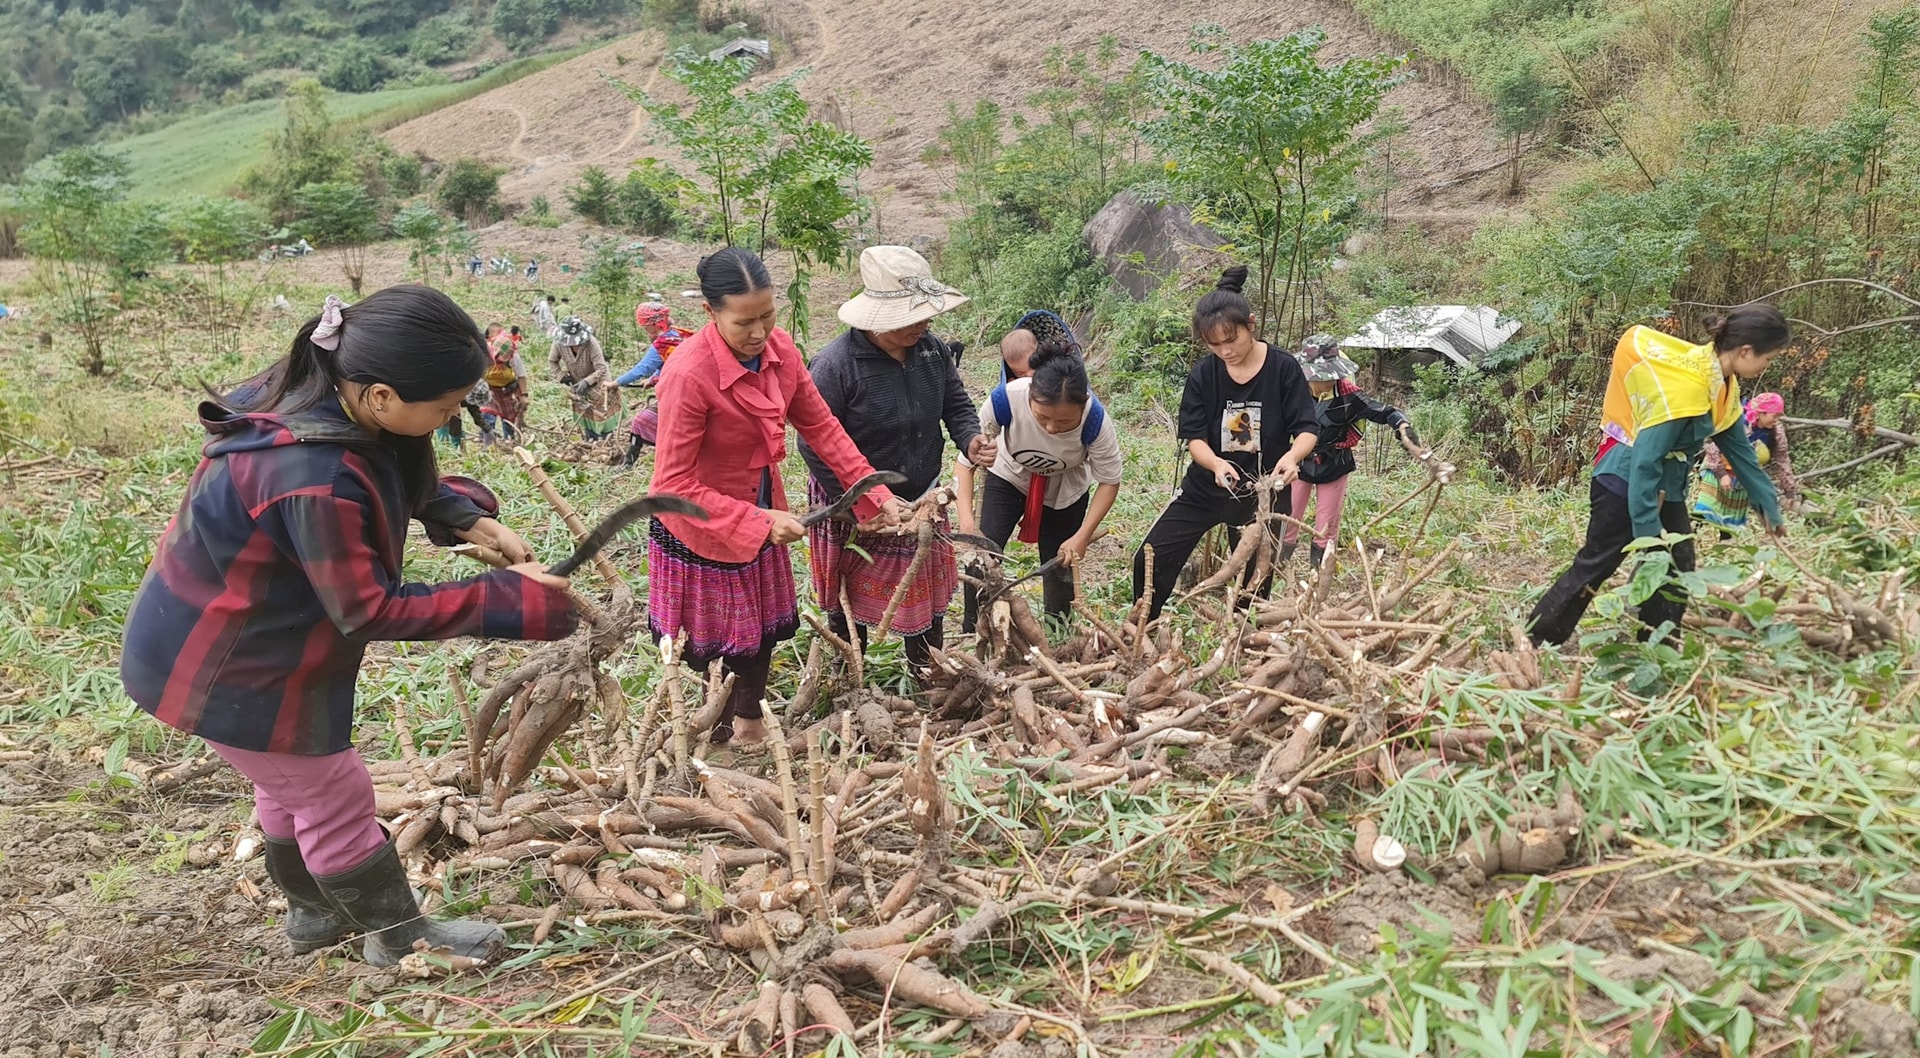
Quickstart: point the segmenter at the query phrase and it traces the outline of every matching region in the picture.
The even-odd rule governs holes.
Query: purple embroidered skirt
[[[863,535],[857,540],[858,552],[847,546],[853,534],[853,524],[835,519],[811,527],[808,532],[812,578],[819,605],[830,614],[841,611],[840,588],[844,581],[848,604],[856,624],[878,627],[896,590],[910,568],[918,545],[915,535]],[[936,617],[944,614],[957,590],[958,574],[954,550],[946,535],[949,526],[942,518],[926,558],[895,615],[892,630],[905,637],[929,632]],[[809,477],[810,502],[823,506],[829,502],[817,481]]]
[[[800,624],[790,556],[786,548],[767,544],[755,558],[745,563],[723,563],[697,555],[656,520],[651,523],[649,547],[649,627],[655,639],[687,633],[683,658],[696,669],[719,657],[749,657],[794,636]]]

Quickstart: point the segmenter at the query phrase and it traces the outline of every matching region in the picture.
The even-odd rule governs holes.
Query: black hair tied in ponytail
[[[385,288],[342,310],[338,349],[327,350],[311,341],[320,320],[316,315],[299,329],[284,360],[217,400],[230,411],[296,415],[337,399],[340,383],[386,384],[408,403],[433,400],[473,385],[486,369],[489,360],[485,338],[475,320],[447,295],[430,287],[410,285]],[[415,509],[437,491],[438,471],[430,437],[403,437],[383,433],[379,441],[397,454],[409,503]]]
[[[1071,343],[1063,338],[1056,338],[1041,343],[1030,359],[1031,379],[1029,393],[1032,399],[1046,405],[1064,404],[1083,408],[1090,400],[1090,385],[1084,364]]]
[[[696,273],[703,298],[713,309],[720,309],[728,297],[756,292],[773,286],[770,274],[762,259],[752,252],[739,247],[729,246],[699,260],[696,267]]]
[[[1788,345],[1792,339],[1791,329],[1782,313],[1773,305],[1754,303],[1736,307],[1723,316],[1710,314],[1701,320],[1701,326],[1717,351],[1749,346],[1758,354],[1772,353]]]
[[[1214,289],[1203,296],[1196,306],[1193,318],[1193,332],[1197,341],[1204,345],[1210,340],[1229,335],[1240,328],[1252,328],[1255,323],[1252,308],[1242,292],[1249,275],[1248,267],[1235,265],[1223,272]]]

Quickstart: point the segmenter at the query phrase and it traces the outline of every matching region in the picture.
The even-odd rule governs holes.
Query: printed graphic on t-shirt
[[[1228,403],[1222,414],[1219,451],[1223,453],[1240,452],[1258,453],[1260,449],[1262,405],[1257,401]]]
[[[1015,462],[1032,473],[1041,476],[1052,476],[1065,468],[1064,462],[1043,451],[1026,449],[1013,451],[1011,455]]]

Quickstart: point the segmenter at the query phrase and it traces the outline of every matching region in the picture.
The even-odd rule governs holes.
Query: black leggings
[[[1635,537],[1626,499],[1596,481],[1590,484],[1590,514],[1585,543],[1568,569],[1552,585],[1533,608],[1529,618],[1529,635],[1536,644],[1564,644],[1572,635],[1595,594],[1626,560],[1624,549]],[[1637,617],[1650,630],[1670,621],[1677,629],[1687,608],[1685,588],[1671,583],[1640,605]],[[1661,526],[1672,534],[1692,533],[1691,515],[1685,502],[1666,502],[1660,508]],[[1673,567],[1684,573],[1695,569],[1695,544],[1689,539],[1671,546]]]
[[[931,666],[932,660],[931,648],[944,645],[944,618],[936,614],[930,627],[921,634],[902,637],[905,656],[916,674],[924,672]],[[868,627],[857,623],[853,630],[854,636],[850,639],[846,616],[843,612],[837,610],[828,616],[829,628],[838,636],[851,642],[864,654],[868,640]]]
[[[986,477],[979,520],[981,534],[1004,549],[1025,509],[1027,495],[1015,485],[989,472]],[[1038,551],[1042,563],[1055,559],[1061,546],[1084,526],[1090,498],[1083,495],[1071,506],[1058,509],[1043,507],[1039,528]],[[1044,605],[1047,616],[1063,622],[1070,616],[1076,595],[1072,570],[1059,568],[1042,576]],[[963,633],[972,634],[977,626],[978,590],[969,583],[963,593]],[[1035,478],[1034,487],[1046,487],[1046,481]]]
[[[1157,619],[1176,586],[1179,577],[1194,549],[1207,532],[1222,524],[1235,527],[1232,536],[1237,544],[1240,529],[1251,523],[1256,512],[1256,499],[1201,500],[1189,489],[1183,489],[1175,497],[1149,531],[1133,562],[1133,598],[1137,601],[1145,591],[1145,551],[1151,547],[1154,558],[1152,593],[1148,620]],[[1263,597],[1270,592],[1274,576],[1269,572],[1257,589]],[[1242,578],[1243,587],[1251,580],[1254,568],[1250,563]]]
[[[728,702],[716,725],[728,724],[734,718],[759,719],[762,715],[762,702],[766,695],[772,657],[777,643],[768,641],[757,654],[721,657],[723,672],[734,675],[735,679]],[[704,675],[713,658],[684,658],[688,670]]]

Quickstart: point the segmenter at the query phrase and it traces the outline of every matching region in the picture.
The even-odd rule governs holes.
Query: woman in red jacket
[[[720,658],[736,679],[726,711],[713,730],[712,741],[751,744],[764,739],[761,706],[774,647],[797,632],[799,618],[791,561],[784,546],[804,538],[805,530],[788,508],[779,472],[789,422],[842,481],[855,481],[873,472],[823,401],[790,335],[777,327],[771,275],[756,254],[731,246],[699,261],[697,273],[710,323],[679,345],[659,376],[659,443],[650,491],[685,496],[709,512],[706,522],[666,515],[653,520],[649,551],[649,625],[656,638],[686,636],[683,658],[697,670]],[[863,496],[854,509],[862,521],[896,525],[911,512],[884,487]]]

